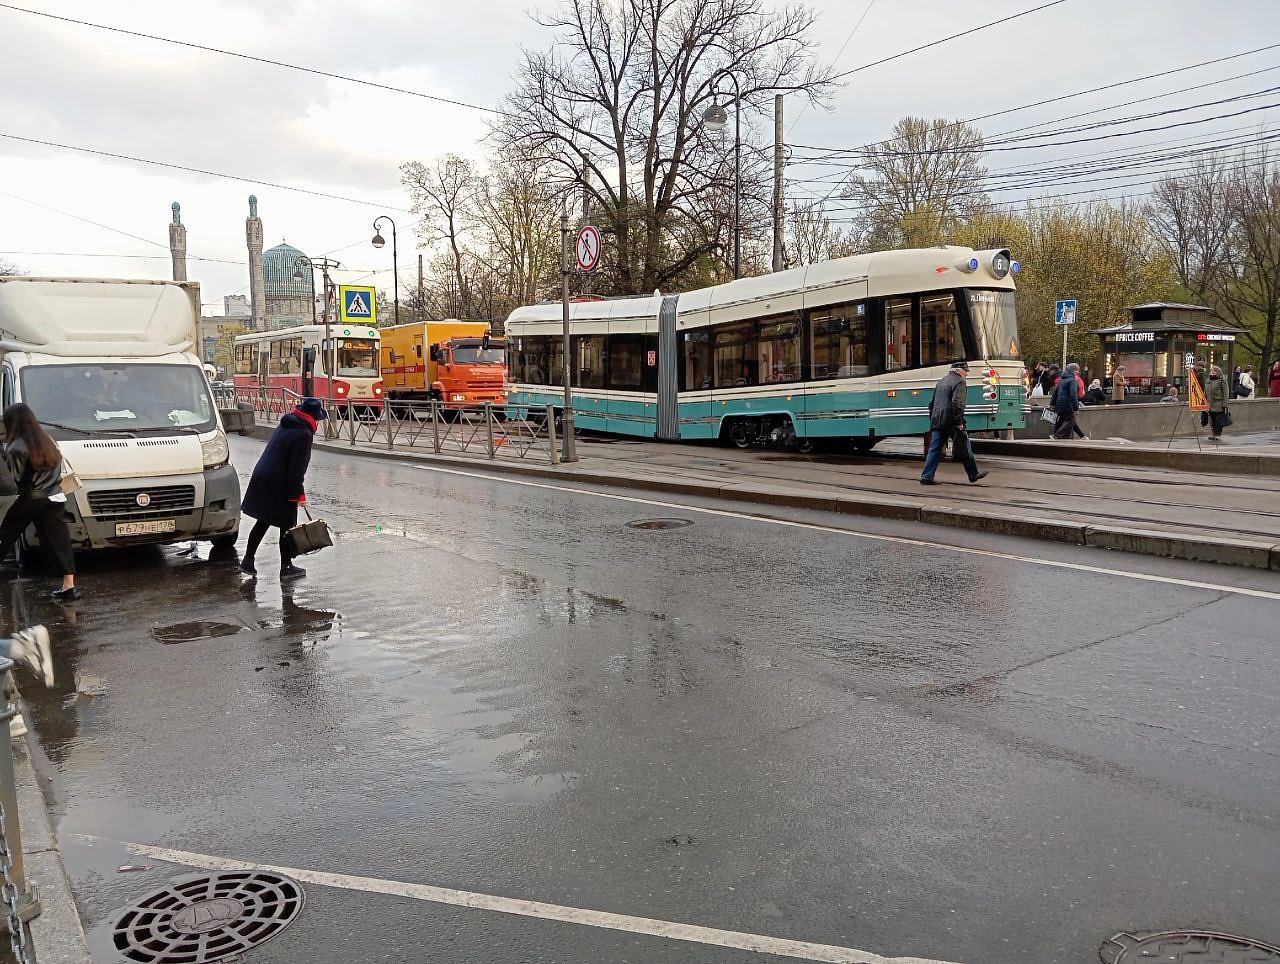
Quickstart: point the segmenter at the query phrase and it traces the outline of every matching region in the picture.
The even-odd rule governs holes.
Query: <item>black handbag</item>
[[[308,521],[290,528],[284,536],[290,555],[295,556],[313,553],[333,545],[332,536],[326,522],[322,519],[313,519],[305,503],[302,506]]]
[[[1229,409],[1225,409],[1221,414],[1220,421],[1220,425],[1224,427],[1230,426],[1232,423],[1232,418]]]

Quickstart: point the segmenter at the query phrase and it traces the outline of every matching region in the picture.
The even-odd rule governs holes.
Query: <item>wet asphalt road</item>
[[[232,561],[172,550],[109,555],[85,561],[86,599],[68,614],[41,600],[42,581],[19,583],[3,595],[5,621],[47,621],[54,634],[61,682],[47,693],[26,683],[61,840],[97,961],[113,961],[107,935],[113,914],[184,868],[131,857],[120,840],[274,864],[419,883],[919,957],[989,964],[1092,961],[1102,940],[1119,930],[1203,926],[1280,942],[1280,645],[1280,602],[982,556],[441,473],[317,452],[307,488],[341,536],[338,547],[308,561],[310,578],[281,590],[270,541],[259,555],[260,581],[242,582]],[[760,962],[784,958],[308,884],[303,918],[249,956],[249,963]],[[1280,590],[1274,575],[789,511],[787,518],[1200,580]],[[240,627],[224,638],[161,644],[152,630],[199,618]],[[657,533],[626,528],[627,520],[677,515],[695,525]],[[235,439],[234,458],[246,472],[262,445]],[[144,862],[154,870],[118,874],[118,865]]]

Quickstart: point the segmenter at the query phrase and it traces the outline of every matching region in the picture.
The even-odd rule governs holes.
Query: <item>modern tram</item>
[[[329,325],[332,344],[325,342],[325,325],[305,325],[237,336],[234,340],[234,382],[237,394],[283,388],[302,396],[331,397],[340,408],[351,405],[362,415],[381,412],[383,384],[379,368],[380,334],[376,328],[347,324]],[[329,367],[333,367],[332,396],[329,391]]]
[[[1008,251],[942,246],[934,248],[888,251],[837,259],[679,294],[570,304],[572,394],[575,424],[582,429],[668,440],[726,440],[743,447],[762,445],[806,448],[817,440],[847,440],[854,449],[868,450],[883,438],[927,433],[933,385],[959,357],[972,362],[966,420],[970,431],[1003,431],[1022,427],[1025,370],[1019,347],[1013,277],[1020,269]],[[509,406],[563,405],[562,305],[557,303],[517,308],[506,321],[511,387]]]

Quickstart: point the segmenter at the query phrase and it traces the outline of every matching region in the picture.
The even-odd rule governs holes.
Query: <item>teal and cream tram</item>
[[[834,260],[675,295],[580,302],[571,305],[571,365],[575,419],[578,428],[667,440],[722,439],[744,446],[767,443],[804,445],[817,439],[846,439],[867,450],[883,437],[921,435],[929,428],[928,409],[934,384],[958,357],[971,360],[967,421],[971,432],[1023,427],[1024,373],[1017,330],[1013,276],[1020,268],[1007,251],[949,247],[888,251]],[[517,308],[506,322],[512,406],[563,404],[562,307],[557,303]]]

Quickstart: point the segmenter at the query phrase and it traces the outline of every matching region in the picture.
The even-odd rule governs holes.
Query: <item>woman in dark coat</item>
[[[242,501],[242,513],[257,520],[250,533],[240,567],[247,575],[256,575],[254,556],[268,529],[273,526],[281,529],[281,579],[298,578],[305,575],[305,570],[293,564],[284,536],[287,531],[296,525],[298,505],[306,503],[304,481],[311,454],[313,438],[319,422],[327,416],[322,404],[317,398],[305,398],[294,410],[283,417],[255,466]]]

